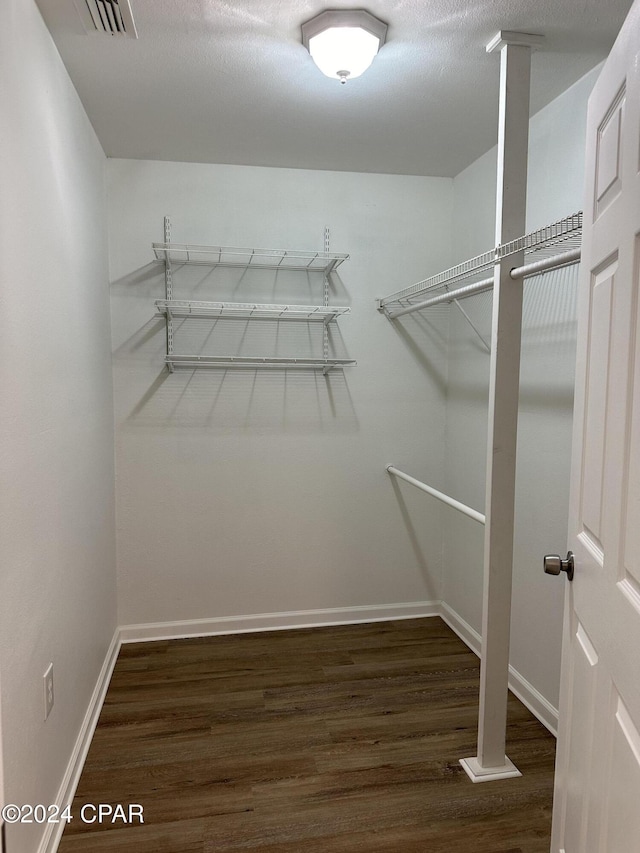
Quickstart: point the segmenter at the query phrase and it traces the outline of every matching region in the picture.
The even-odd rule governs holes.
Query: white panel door
[[[552,837],[552,853],[640,853],[640,328],[638,286],[640,271],[640,0],[636,0],[590,98],[588,114],[583,246],[579,303],[578,349],[569,546],[575,555],[575,579],[567,588],[563,656],[561,710]]]

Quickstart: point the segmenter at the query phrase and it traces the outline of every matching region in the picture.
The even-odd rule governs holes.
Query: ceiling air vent
[[[86,2],[86,6],[81,13],[83,18],[87,24],[92,23],[96,30],[114,36],[137,38],[137,33],[133,19],[129,0],[84,0],[84,3],[78,3],[78,8]],[[86,10],[88,10],[91,20],[87,20]]]

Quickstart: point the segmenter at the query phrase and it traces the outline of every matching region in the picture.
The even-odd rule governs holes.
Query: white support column
[[[522,310],[522,283],[511,280],[510,267],[522,265],[522,258],[517,255],[499,262],[494,268],[494,286],[487,458],[481,675],[478,744],[478,756],[461,760],[462,766],[475,783],[521,775],[505,753],[511,606],[516,449]],[[496,231],[496,246],[525,234],[531,49],[542,37],[501,31],[487,47],[487,51],[500,50],[501,58]]]

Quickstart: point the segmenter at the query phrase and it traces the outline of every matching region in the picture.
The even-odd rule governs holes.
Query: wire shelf
[[[328,358],[299,358],[257,357],[223,356],[173,355],[169,355],[165,357],[166,364],[172,369],[220,368],[225,369],[233,368],[256,369],[308,369],[321,370],[325,373],[349,365],[355,365],[357,361],[350,359]]]
[[[216,302],[181,300],[166,300],[156,300],[155,304],[159,313],[164,316],[168,314],[174,318],[192,318],[209,319],[214,318],[239,319],[301,320],[328,323],[351,311],[349,307],[325,306],[316,305],[308,306],[285,304],[278,305],[272,304]]]
[[[152,247],[157,260],[179,264],[204,265],[211,267],[230,267],[253,268],[276,270],[311,271],[321,272],[327,275],[349,258],[349,254],[337,254],[324,252],[231,247],[222,247],[180,244],[172,243],[153,243]]]
[[[582,234],[583,213],[580,211],[561,220],[508,243],[499,246],[496,251],[499,259],[503,259],[524,250],[527,260],[540,257],[542,253],[554,253],[557,248],[561,247],[563,251],[580,247]]]
[[[169,370],[210,368],[281,369],[293,368],[318,370],[325,373],[357,363],[354,359],[329,357],[329,324],[350,311],[350,307],[329,305],[329,274],[350,256],[329,252],[329,228],[324,231],[324,251],[305,251],[177,244],[172,241],[170,217],[164,217],[164,242],[151,244],[156,258],[165,265],[165,298],[155,301],[157,313],[166,320],[166,350],[165,363]],[[174,299],[174,266],[199,265],[211,268],[230,267],[241,269],[280,270],[323,274],[323,303],[310,305],[215,301],[197,301],[189,299]],[[273,332],[276,332],[277,351],[305,352],[317,336],[300,325],[290,325],[286,333],[279,327],[279,320],[310,322],[321,335],[322,356],[245,356],[223,354],[244,349],[249,326],[218,324],[218,319],[241,320],[272,320],[278,325],[263,325],[258,341],[267,341],[273,346]],[[208,321],[204,326],[206,337],[201,341],[202,323],[181,323],[177,326],[174,321],[190,319]],[[210,336],[220,355],[208,354]],[[180,339],[182,352],[176,354],[176,333]],[[241,341],[235,333],[241,331]]]
[[[450,290],[450,286],[463,282],[471,284],[486,278],[497,262],[523,251],[527,261],[539,260],[553,255],[558,252],[580,247],[582,232],[582,212],[580,211],[550,225],[486,252],[392,294],[379,300],[379,308],[387,313],[391,305],[395,309],[409,306],[426,294],[435,296],[440,289],[444,294]]]

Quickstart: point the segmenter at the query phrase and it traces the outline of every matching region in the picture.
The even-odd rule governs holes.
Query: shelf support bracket
[[[170,256],[170,251],[167,250],[165,257],[165,297],[167,301],[173,299],[172,270]],[[166,326],[166,341],[167,357],[173,356],[173,336],[174,330],[173,325],[173,316],[168,308],[165,314]],[[164,241],[168,250],[171,238],[171,225],[169,216],[164,216]],[[167,361],[167,366],[170,373],[174,372],[174,367],[172,361]]]
[[[323,307],[328,307],[329,303],[329,280],[330,270],[328,267],[323,274]],[[328,357],[329,345],[329,337],[328,324],[325,320],[322,331],[323,335],[323,357],[326,361]],[[330,251],[330,231],[329,227],[324,227],[324,251],[327,255]],[[327,375],[327,371],[323,370],[323,375]]]
[[[473,322],[461,304],[459,300],[454,298],[453,302],[462,314],[481,342],[486,350],[490,353],[491,352],[491,348],[490,344],[486,341],[484,337]]]
[[[464,770],[475,783],[522,775],[505,755],[507,711],[513,555],[516,449],[523,290],[521,283],[515,284],[510,275],[511,267],[522,265],[522,258],[512,256],[497,261],[494,268],[494,283],[486,480],[481,676],[477,756],[460,760]],[[500,51],[500,86],[496,221],[496,246],[506,243],[525,233],[531,56],[532,47],[540,43],[540,36],[502,31],[487,45],[487,52]]]

